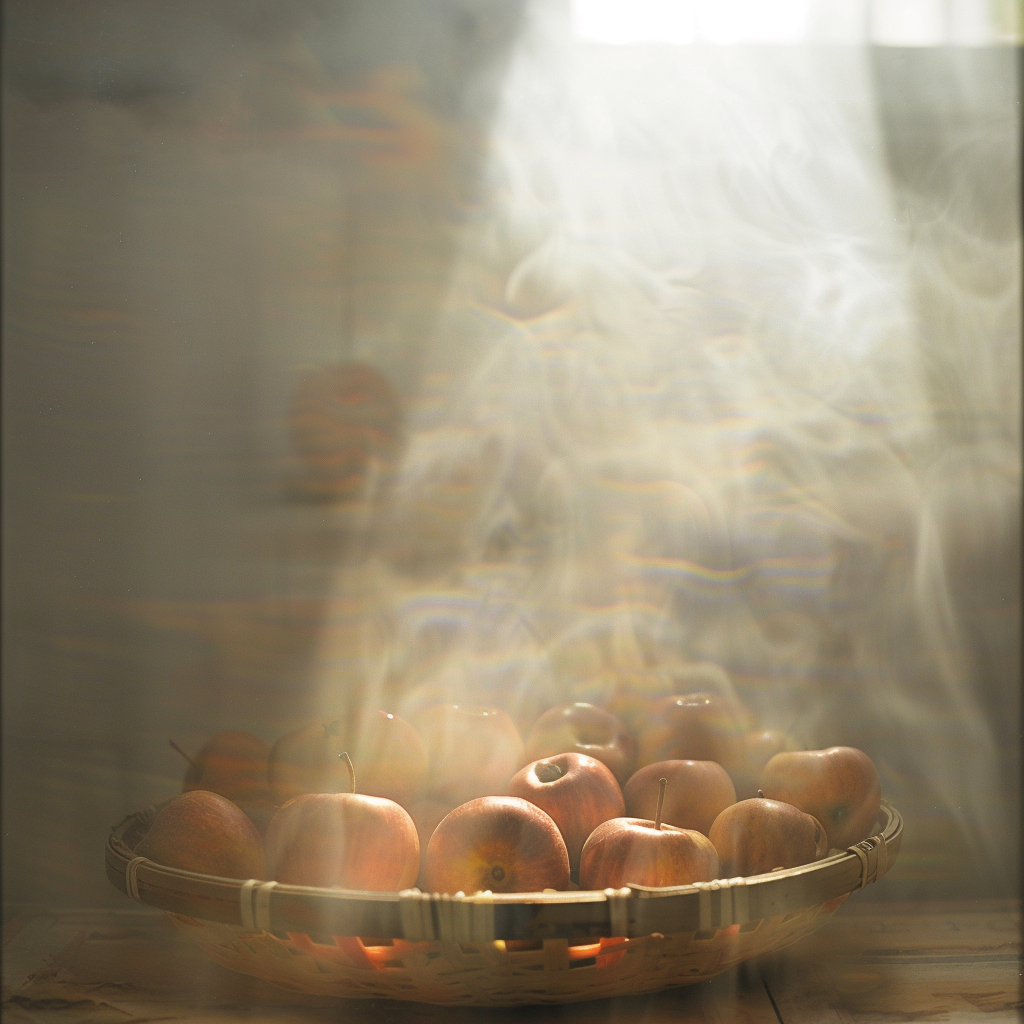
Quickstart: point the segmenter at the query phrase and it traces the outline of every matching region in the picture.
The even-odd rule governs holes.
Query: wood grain
[[[372,1001],[344,1001],[291,994],[267,983],[220,969],[179,936],[163,914],[144,910],[24,912],[4,927],[3,1018],[21,1024],[59,1024],[86,1021],[90,1024],[141,1024],[158,1021],[220,1024],[257,1018],[267,1024],[294,1024],[342,1019],[353,1024],[474,1022],[495,1017],[565,1022],[643,1022],[647,1024],[847,1024],[923,1020],[947,1022],[1005,1022],[1019,1020],[1020,913],[1017,901],[985,901],[969,903],[897,903],[848,906],[810,940],[702,984],[653,996],[563,1006],[480,1011]]]
[[[1019,906],[1011,901],[981,901],[969,904],[941,902],[850,905],[811,941],[763,961],[766,984],[786,1024],[822,1024],[826,1022],[934,1020],[954,1022],[983,1020],[995,1022],[1018,1021],[1021,1006],[1020,977],[1021,955]]]

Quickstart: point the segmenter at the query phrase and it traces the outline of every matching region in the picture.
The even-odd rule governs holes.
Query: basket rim
[[[162,804],[130,815],[112,829],[105,850],[106,874],[115,888],[139,902],[173,913],[279,934],[295,932],[316,936],[372,936],[384,939],[474,941],[631,936],[690,931],[698,933],[795,912],[842,897],[882,877],[896,860],[902,841],[903,819],[895,807],[882,799],[877,833],[852,847],[812,863],[764,874],[659,889],[635,885],[617,889],[528,893],[432,894],[413,889],[396,892],[373,892],[280,884],[272,881],[231,879],[169,867],[136,855],[127,839],[134,833],[136,843]]]

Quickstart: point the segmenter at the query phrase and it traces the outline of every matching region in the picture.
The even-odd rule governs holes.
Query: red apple
[[[571,872],[578,872],[580,853],[588,837],[597,826],[610,818],[621,817],[624,812],[623,796],[618,784],[608,767],[600,761],[580,753],[564,753],[535,761],[518,772],[509,783],[508,795],[528,800],[550,815],[559,829],[567,849]]]
[[[207,791],[191,790],[176,798],[160,811],[147,834],[137,846],[134,853],[170,867],[228,878],[262,878],[264,874],[264,857],[262,840],[254,825],[242,810],[224,796]]]
[[[419,733],[407,721],[393,713],[377,710],[360,715],[349,729],[337,733],[343,749],[349,751],[358,769],[359,792],[393,800],[406,807],[418,797],[424,786],[428,768],[427,752]]]
[[[620,783],[628,779],[635,757],[635,745],[632,737],[615,715],[587,703],[576,703],[547,710],[534,724],[527,739],[525,758],[532,761],[562,753],[573,752],[587,755],[604,763]]]
[[[712,825],[709,837],[717,851],[722,870],[729,876],[767,873],[779,867],[790,868],[819,859],[827,853],[827,837],[819,821],[790,804],[770,799],[754,798],[739,802],[723,810]]]
[[[742,768],[733,772],[733,780],[736,787],[737,799],[748,799],[756,796],[760,787],[759,782],[761,773],[767,763],[775,754],[785,751],[794,751],[798,749],[796,742],[788,733],[770,729],[754,729],[743,736],[743,759]]]
[[[693,760],[716,761],[729,772],[743,766],[743,732],[742,721],[732,703],[725,698],[705,693],[666,697],[655,703],[647,724],[639,736],[638,764],[642,767],[664,760]]]
[[[217,793],[233,801],[259,801],[268,799],[268,765],[269,747],[265,741],[247,732],[230,730],[215,734],[194,757],[189,757],[172,739],[171,745],[189,761],[189,767],[184,778],[183,791],[203,790]]]
[[[458,705],[439,705],[425,710],[416,722],[427,749],[429,762],[426,795],[456,805],[477,797],[503,794],[512,776],[522,764],[524,751],[522,740],[510,717],[500,709]]]
[[[425,868],[425,879],[428,891],[448,893],[463,892],[467,894],[489,890],[495,892],[538,892],[548,888],[567,890],[569,886],[569,861],[565,844],[554,821],[537,806],[521,798],[488,796],[475,799],[457,807],[438,824],[428,844]]]
[[[748,731],[756,728],[752,712],[737,698],[729,673],[719,665],[711,662],[688,662],[664,667],[662,671],[670,682],[671,692],[687,694],[696,692],[707,693],[730,705],[737,720],[743,731]]]
[[[816,818],[825,828],[831,848],[845,849],[872,835],[880,808],[881,792],[877,770],[868,755],[856,748],[836,746],[822,750],[777,753],[767,764],[761,774],[760,787],[765,796],[790,803]]]
[[[416,799],[422,789],[427,772],[427,753],[420,736],[410,724],[395,714],[383,711],[370,711],[349,720],[337,717],[322,725],[310,723],[277,740],[270,753],[268,774],[273,798],[280,804],[305,792],[343,792],[349,788],[347,771],[338,759],[341,751],[348,751],[358,767],[360,792],[393,800],[404,805]]]
[[[345,792],[350,788],[347,770],[337,756],[345,749],[335,734],[344,729],[343,719],[335,719],[327,723],[309,723],[283,736],[276,741],[270,751],[268,774],[272,801],[280,805],[297,796],[307,793]]]
[[[585,890],[623,887],[630,884],[659,887],[691,884],[698,881],[709,881],[718,877],[718,859],[714,848],[708,838],[697,832],[663,824],[657,829],[653,820],[621,817],[606,821],[591,834],[582,851],[580,867],[580,888]]]
[[[271,822],[265,837],[267,872],[276,881],[289,884],[377,891],[394,891],[411,887],[415,882],[419,868],[419,845],[415,826],[407,811],[390,799],[351,793],[308,793],[294,798],[282,806]]]
[[[627,783],[624,790],[626,815],[637,818],[654,820],[659,796],[659,779],[664,776],[668,781],[662,819],[670,825],[699,832],[706,836],[717,815],[736,800],[735,789],[728,773],[716,761],[670,760],[654,763],[638,770]]]

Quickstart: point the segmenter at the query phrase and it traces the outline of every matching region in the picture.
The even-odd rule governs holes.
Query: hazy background
[[[881,764],[884,789],[909,821],[902,860],[877,896],[1008,894],[1017,885],[1019,740],[1020,229],[1017,49],[998,41],[1000,23],[967,16],[902,27],[893,5],[814,4],[767,43],[706,21],[627,32],[591,8],[484,0],[238,3],[7,3],[4,8],[4,523],[3,852],[5,904],[124,905],[103,877],[102,847],[111,824],[177,790],[182,769],[167,737],[194,751],[219,728],[247,728],[268,739],[362,690],[396,693],[436,681],[539,701],[585,690],[596,677],[704,657],[721,663],[754,709],[817,741],[861,744]],[[361,359],[387,375],[405,406],[407,443],[395,475],[362,501],[327,502],[302,495],[287,432],[288,401],[304,372],[341,359]]]

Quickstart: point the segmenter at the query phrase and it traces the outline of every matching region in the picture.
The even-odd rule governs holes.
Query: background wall
[[[123,815],[176,792],[182,770],[168,737],[193,751],[218,728],[246,728],[272,739],[317,709],[310,674],[323,671],[324,643],[342,660],[360,643],[358,616],[338,600],[339,566],[358,566],[366,507],[295,500],[286,421],[289,397],[305,370],[329,361],[356,357],[386,371],[403,400],[413,405],[431,392],[426,354],[464,254],[463,238],[487,211],[489,127],[524,13],[518,4],[465,0],[430,5],[390,2],[260,4],[9,3],[4,12],[4,603],[3,780],[5,913],[25,901],[121,905],[100,868],[106,831]],[[915,316],[942,441],[924,482],[941,525],[955,615],[965,635],[964,685],[983,708],[998,750],[998,767],[982,784],[1004,816],[1007,860],[1015,858],[1019,731],[1019,233],[1014,50],[874,51],[871,58],[895,209],[907,236]],[[1015,885],[1015,871],[983,871],[961,890],[957,873],[985,862],[920,778],[893,778],[912,815],[902,874],[887,880],[888,893],[1002,892]],[[952,719],[943,738],[951,762],[971,758]]]

